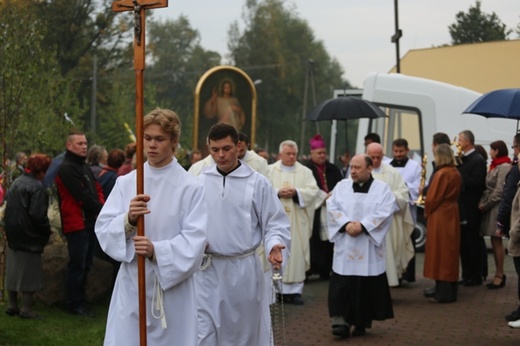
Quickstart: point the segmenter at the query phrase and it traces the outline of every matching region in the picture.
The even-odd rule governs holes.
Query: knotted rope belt
[[[251,256],[256,254],[256,250],[252,250],[252,251],[242,254],[234,256],[217,255],[217,254],[206,253],[203,255],[203,259],[199,269],[203,271],[204,270],[208,268],[211,264],[212,260],[228,260],[239,259]]]

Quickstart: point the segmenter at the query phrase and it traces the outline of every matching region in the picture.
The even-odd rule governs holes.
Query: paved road
[[[510,257],[506,257],[506,266],[507,284],[503,289],[489,290],[486,286],[474,287],[459,287],[458,302],[450,304],[429,304],[422,294],[423,289],[432,286],[432,281],[422,277],[422,254],[418,254],[417,269],[417,282],[407,283],[401,287],[391,289],[395,318],[387,321],[375,321],[365,336],[339,340],[332,336],[330,323],[327,310],[327,298],[328,282],[311,278],[304,288],[305,306],[284,305],[286,331],[285,335],[286,345],[292,346],[309,345],[341,345],[345,344],[376,345],[484,345],[488,346],[503,345],[520,345],[520,329],[510,329],[503,317],[518,305],[517,292],[517,277]],[[490,272],[490,276],[494,274],[492,254],[488,254]],[[277,341],[275,345],[284,345]]]

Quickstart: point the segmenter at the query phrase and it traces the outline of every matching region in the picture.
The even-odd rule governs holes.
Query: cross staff
[[[145,52],[145,10],[150,9],[168,7],[168,0],[117,0],[112,3],[112,11],[117,12],[134,11],[134,67],[136,78],[136,172],[137,195],[144,193],[143,148],[144,86]],[[140,346],[147,346],[146,317],[146,296],[145,273],[145,258],[142,256],[138,256],[138,277],[139,299],[139,316]],[[144,217],[139,217],[137,225],[137,236],[144,236]]]

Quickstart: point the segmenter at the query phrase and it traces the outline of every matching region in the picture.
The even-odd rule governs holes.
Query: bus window
[[[383,110],[387,116],[386,118],[372,119],[369,125],[369,132],[375,132],[380,134],[382,142],[386,155],[392,157],[392,144],[395,139],[399,138],[403,138],[407,140],[409,145],[411,159],[412,158],[420,162],[424,151],[422,132],[422,128],[421,115],[419,110],[415,108],[407,108],[378,104]]]

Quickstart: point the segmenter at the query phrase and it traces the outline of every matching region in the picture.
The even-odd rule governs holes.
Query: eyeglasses
[[[514,149],[520,146],[518,145],[514,145],[510,147],[513,149]]]

